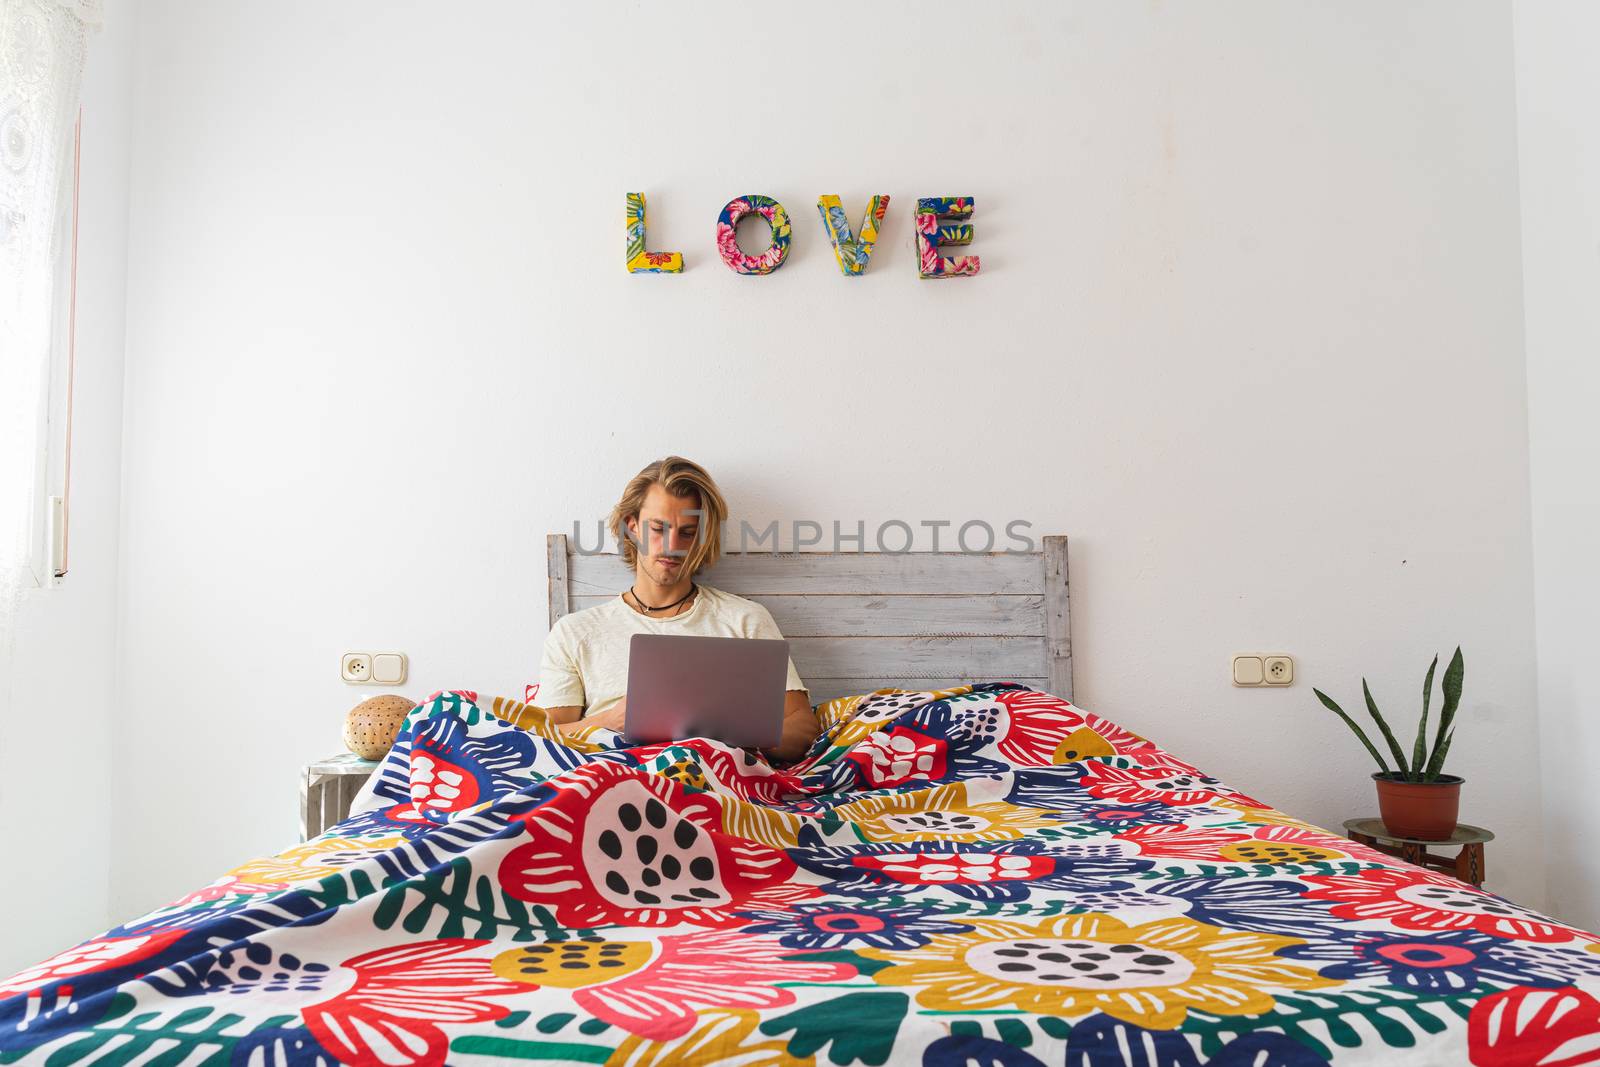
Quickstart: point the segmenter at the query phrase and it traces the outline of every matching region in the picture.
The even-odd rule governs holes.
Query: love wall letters
[[[791,219],[781,202],[761,194],[748,194],[729,201],[720,211],[716,226],[716,248],[724,263],[736,273],[759,276],[773,273],[786,261],[792,237]],[[973,197],[928,197],[917,199],[914,217],[919,276],[924,279],[970,277],[980,272],[980,257],[975,255],[943,256],[943,247],[970,245],[975,233],[970,221],[976,205]],[[891,199],[887,194],[872,195],[857,233],[852,228],[839,195],[820,195],[817,206],[822,225],[843,276],[856,277],[865,274]],[[644,193],[626,193],[626,265],[629,273],[682,273],[685,259],[681,252],[651,252],[646,249],[646,199]],[[739,245],[736,231],[739,219],[752,215],[765,219],[771,234],[770,246],[758,255],[747,255]]]

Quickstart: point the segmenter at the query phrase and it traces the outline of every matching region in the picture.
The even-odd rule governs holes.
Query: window
[[[26,586],[47,584],[65,571],[65,502],[70,486],[70,445],[79,91],[89,31],[98,21],[98,0],[0,0],[0,197],[0,630],[9,630],[17,593]]]
[[[75,366],[78,199],[82,120],[81,111],[72,131],[65,183],[71,185],[60,198],[61,207],[55,225],[58,249],[54,257],[49,353],[38,421],[39,428],[30,541],[30,565],[35,585],[44,586],[64,580],[69,566],[71,443]]]

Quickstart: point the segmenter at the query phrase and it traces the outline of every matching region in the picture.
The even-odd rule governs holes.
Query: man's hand
[[[574,722],[562,724],[559,728],[564,732],[570,733],[580,729],[586,729],[592,726],[600,726],[621,732],[625,723],[626,698],[625,697],[614,706],[605,711],[589,715]]]
[[[780,741],[778,745],[764,751],[771,761],[792,762],[804,756],[811,744],[820,733],[820,726],[810,705],[806,691],[792,690],[785,693],[785,711]]]

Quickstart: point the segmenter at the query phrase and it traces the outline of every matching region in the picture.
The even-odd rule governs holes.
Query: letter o
[[[995,531],[985,520],[969,520],[960,527],[958,533],[958,544],[962,552],[972,554],[979,554],[988,553],[993,550],[995,542]],[[966,542],[967,531],[975,527],[982,529],[986,535],[986,541],[981,549],[971,549]]]
[[[914,534],[909,524],[901,520],[896,519],[886,521],[879,526],[876,532],[876,543],[879,552],[890,554],[903,554],[909,552],[914,539]],[[904,541],[900,549],[891,549],[886,546],[884,533],[892,527],[897,528],[904,532]]]
[[[774,199],[760,194],[749,194],[727,202],[717,221],[716,243],[721,257],[730,268],[739,274],[764,275],[779,269],[787,256],[792,235],[790,219],[784,207]],[[744,253],[737,242],[736,229],[739,220],[752,212],[767,220],[771,233],[771,244],[760,256],[751,256]]]

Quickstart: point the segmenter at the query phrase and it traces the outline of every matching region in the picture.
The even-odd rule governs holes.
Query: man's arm
[[[621,731],[625,723],[626,697],[605,711],[586,716],[582,715],[582,708],[564,707],[550,710],[554,712],[573,713],[571,717],[556,721],[561,732],[570,733],[593,726],[599,726]]]
[[[563,616],[554,623],[544,643],[538,687],[551,704],[543,708],[550,722],[560,729],[581,722],[587,698],[580,669],[570,639],[571,616]]]
[[[792,762],[804,756],[821,730],[810,704],[808,693],[803,690],[788,690],[785,695],[785,705],[781,736],[778,745],[764,751],[771,757],[784,762]]]

